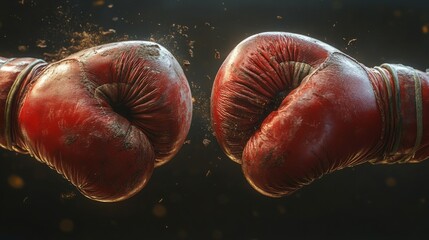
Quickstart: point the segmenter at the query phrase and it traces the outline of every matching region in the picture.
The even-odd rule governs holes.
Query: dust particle
[[[189,67],[191,63],[190,62],[189,60],[184,60],[183,59],[182,64],[184,67]]]
[[[203,139],[203,142],[202,142],[205,147],[206,147],[212,142],[208,139]]]
[[[29,47],[25,45],[19,45],[18,47],[18,51],[23,52],[29,51],[28,50]]]
[[[220,59],[221,57],[221,56],[220,52],[216,49],[213,51],[215,51],[214,54],[214,58],[216,59]]]
[[[72,191],[69,192],[61,193],[60,198],[61,196],[61,199],[65,200],[69,200],[74,198],[76,197],[76,193]]]
[[[353,39],[349,40],[347,45],[350,46],[353,42],[357,41],[356,37],[355,39],[354,37]]]
[[[101,31],[101,34],[104,36],[111,35],[116,33],[116,30],[114,29],[109,29],[106,31]]]
[[[36,42],[36,46],[40,48],[46,48],[47,46],[46,40],[40,39],[39,38]]]

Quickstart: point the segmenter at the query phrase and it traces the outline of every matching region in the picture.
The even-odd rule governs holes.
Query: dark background
[[[413,0],[393,1],[349,1],[333,0],[303,1],[243,0],[203,1],[199,0],[121,1],[107,0],[103,1],[3,0],[0,6],[0,57],[32,56],[50,61],[61,55],[61,51],[68,53],[88,45],[126,39],[151,39],[161,43],[173,53],[179,61],[188,60],[191,64],[184,69],[195,97],[193,122],[188,137],[190,144],[185,144],[177,156],[168,164],[155,170],[148,186],[131,199],[117,203],[100,203],[85,198],[70,184],[54,171],[30,157],[1,150],[0,159],[0,239],[286,239],[429,239],[429,162],[388,166],[367,164],[342,170],[326,176],[288,197],[273,199],[260,195],[249,186],[243,177],[240,166],[231,161],[223,154],[211,132],[209,120],[209,102],[211,87],[217,70],[231,49],[243,39],[255,33],[266,31],[288,31],[315,37],[334,46],[369,66],[385,63],[402,63],[424,71],[429,65],[429,2]],[[221,59],[214,58],[217,50]],[[188,52],[193,49],[193,58]]]

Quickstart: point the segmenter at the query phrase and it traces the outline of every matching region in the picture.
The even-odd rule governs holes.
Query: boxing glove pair
[[[212,128],[221,148],[229,158],[241,164],[246,178],[255,189],[268,196],[276,197],[288,194],[332,171],[366,162],[377,163],[420,162],[428,156],[429,131],[423,125],[429,115],[428,74],[402,65],[387,64],[369,69],[333,47],[312,38],[290,33],[270,32],[252,36],[240,43],[228,56],[219,70],[213,85],[211,100]],[[179,64],[167,50],[155,43],[137,41],[109,44],[82,51],[53,64],[34,59],[0,59],[0,112],[1,124],[0,145],[7,149],[30,154],[55,169],[79,189],[85,196],[100,201],[119,201],[133,196],[146,184],[154,168],[168,161],[178,152],[189,130],[192,113],[191,93],[185,76]]]

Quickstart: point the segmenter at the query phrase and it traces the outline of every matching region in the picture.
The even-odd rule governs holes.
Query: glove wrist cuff
[[[383,131],[383,135],[380,142],[382,146],[380,149],[382,153],[382,159],[377,159],[376,163],[393,163],[410,162],[415,161],[415,155],[421,146],[423,134],[423,108],[422,83],[424,80],[421,76],[420,72],[414,69],[400,65],[394,64],[384,64],[379,67],[373,68],[379,73],[378,90],[377,99],[379,100],[380,110],[384,124]]]
[[[31,77],[28,77],[35,74],[35,70],[40,68],[38,67],[47,63],[42,60],[31,58],[20,58],[16,59],[12,58],[10,59],[3,59],[0,62],[0,124],[0,145],[4,148],[19,152],[25,152],[25,150],[18,146],[16,142],[16,127],[17,123],[16,116],[19,105],[19,100]]]

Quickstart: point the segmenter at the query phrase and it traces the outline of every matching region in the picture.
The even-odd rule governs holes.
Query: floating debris
[[[221,57],[221,56],[220,52],[216,49],[215,48],[214,58],[216,59],[220,59]]]
[[[76,193],[72,191],[64,193],[61,193],[60,197],[62,198],[60,199],[68,200],[72,199],[76,197]]]
[[[190,64],[191,64],[189,60],[183,60],[182,63],[183,66],[186,67],[190,66]]]
[[[349,40],[347,45],[350,46],[351,44],[352,43],[358,40],[356,38],[352,38],[354,39]]]
[[[104,36],[111,35],[116,33],[116,30],[114,29],[109,29],[106,31],[101,31],[101,34]]]
[[[36,41],[36,46],[40,48],[46,48],[47,46],[46,40],[45,40],[40,39]]]
[[[205,147],[206,147],[212,142],[208,139],[203,139],[203,142],[202,142]]]
[[[19,45],[18,47],[18,51],[23,52],[29,51],[28,50],[29,47],[25,45]]]

